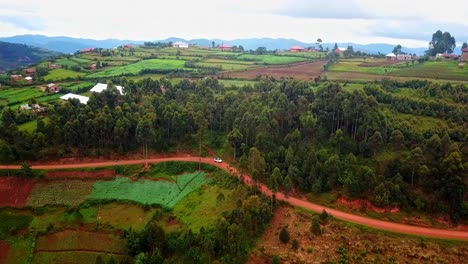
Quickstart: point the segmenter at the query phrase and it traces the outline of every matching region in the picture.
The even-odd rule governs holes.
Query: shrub
[[[324,209],[320,215],[320,220],[322,223],[326,223],[326,222],[328,219],[329,215],[325,209]]]
[[[279,238],[281,242],[286,244],[287,243],[289,242],[290,238],[289,232],[288,231],[286,227],[283,227],[281,231],[280,232]]]
[[[319,222],[315,217],[312,221],[311,230],[316,236],[317,234],[317,236],[322,234],[322,232]]]
[[[307,253],[312,253],[313,252],[313,248],[310,246],[308,246],[307,251]]]
[[[299,241],[296,239],[295,238],[292,242],[292,246],[293,250],[298,250],[299,248]]]
[[[274,257],[273,255],[272,264],[280,264],[281,262],[281,261],[278,255],[275,255]]]

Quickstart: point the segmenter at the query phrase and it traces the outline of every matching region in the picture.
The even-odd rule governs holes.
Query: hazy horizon
[[[140,0],[135,0],[131,2],[115,1],[111,4],[85,0],[73,3],[55,0],[38,1],[32,0],[23,0],[19,5],[17,0],[4,0],[0,5],[0,38],[26,34],[38,34],[48,36],[62,36],[100,40],[107,39],[117,39],[139,41],[161,40],[171,37],[187,39],[219,39],[228,40],[252,38],[275,38],[294,39],[302,42],[314,43],[318,37],[327,43],[337,42],[342,43],[372,44],[377,43],[400,44],[409,48],[427,47],[433,33],[438,30],[450,32],[457,39],[457,46],[468,39],[468,21],[465,17],[454,15],[450,12],[441,12],[440,6],[428,5],[427,1],[418,0],[410,2],[399,0],[388,1],[352,0],[344,2],[336,0],[323,1],[287,0],[256,1],[252,3],[248,1],[207,0],[170,2],[154,1],[150,3]],[[452,1],[455,10],[468,10],[468,1]]]

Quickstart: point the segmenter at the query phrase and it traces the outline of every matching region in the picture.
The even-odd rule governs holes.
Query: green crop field
[[[301,57],[311,59],[324,59],[326,56],[326,52],[292,52],[286,51],[288,52],[281,52],[280,55],[282,56],[286,56]]]
[[[59,208],[61,209],[46,209],[45,212],[39,215],[34,215],[34,217],[30,225],[30,230],[32,231],[43,232],[47,231],[47,228],[51,225],[55,227],[59,226],[64,219],[64,215],[65,209]]]
[[[85,75],[84,73],[76,72],[71,70],[63,69],[53,69],[55,70],[51,70],[48,75],[47,74],[44,78],[45,81],[53,81],[64,80],[68,78],[76,78]]]
[[[244,64],[227,63],[211,62],[199,62],[201,63],[197,63],[194,65],[205,67],[215,68],[219,68],[224,71],[237,70],[244,70],[255,67],[254,65]]]
[[[87,200],[91,193],[93,188],[93,184],[92,182],[76,180],[71,180],[67,181],[41,182],[36,184],[29,197],[27,205],[34,207],[38,207],[46,205],[67,205],[76,206]]]
[[[309,59],[298,57],[287,56],[267,55],[256,55],[244,54],[242,55],[237,57],[238,60],[242,60],[253,61],[259,64],[266,64],[270,65],[279,64],[288,64],[298,62],[306,61]]]
[[[131,229],[137,231],[141,231],[151,219],[157,209],[151,208],[147,210],[140,206],[132,204],[127,204],[114,203],[102,205],[81,209],[80,211],[84,217],[84,223],[97,223],[108,224],[116,229],[127,230]]]
[[[355,72],[371,74],[382,75],[388,74],[398,70],[400,68],[404,66],[401,66],[394,65],[388,66],[375,66],[369,67],[361,66],[362,62],[358,61],[340,61],[340,62],[331,66],[329,70],[332,72]]]
[[[146,60],[142,61],[132,64],[124,66],[111,68],[98,72],[88,75],[87,77],[91,78],[112,77],[124,75],[134,75],[138,74],[143,70],[173,71],[185,69],[184,68],[185,61],[181,60],[168,60],[152,59],[150,60]],[[189,70],[188,68],[184,70]]]
[[[34,98],[38,98],[42,96],[44,96],[44,94],[39,88],[35,87],[29,87],[27,88],[12,88],[4,90],[0,90],[0,100],[9,105],[20,104],[18,103],[26,102],[31,99]]]
[[[402,68],[397,71],[392,72],[392,76],[393,75],[405,77],[414,77],[427,78],[440,79],[451,80],[468,81],[468,67],[462,68],[458,67],[458,62],[450,61],[429,61],[424,63],[416,65],[412,67]]]
[[[223,189],[215,185],[210,185],[199,192],[194,192],[181,201],[174,209],[174,213],[182,222],[184,224],[191,228],[193,232],[198,232],[201,227],[208,227],[215,224],[215,222],[223,212],[233,210],[236,206],[236,200],[231,196],[233,192],[232,190]],[[224,198],[222,201],[217,199],[217,198],[221,193]]]
[[[61,86],[62,88],[66,88],[72,91],[75,91],[79,89],[86,88],[91,88],[96,84],[93,82],[80,82],[82,83],[78,83],[62,84]]]
[[[86,64],[85,65],[91,64],[92,62],[91,60],[75,57],[71,58],[63,58],[56,60],[56,62],[55,63],[63,66],[67,66],[69,67],[82,65]]]
[[[16,232],[24,229],[27,228],[32,220],[32,216],[18,215],[14,214],[10,212],[6,211],[7,212],[0,212],[0,239],[5,239],[12,235]]]
[[[10,246],[11,246],[7,256],[6,257],[4,264],[19,264],[17,263],[25,264],[29,264],[31,260],[30,257],[32,256],[34,248],[33,249],[34,241],[34,236],[27,236],[25,237],[15,237],[8,240]]]
[[[133,181],[127,178],[118,178],[112,181],[99,181],[95,183],[91,197],[91,199],[102,199],[107,200],[111,199],[120,200],[125,200],[137,202],[143,204],[158,204],[166,208],[173,208],[182,199],[193,191],[199,188],[208,181],[205,173],[197,172],[198,173],[186,174],[178,176],[178,183],[174,182],[145,180]]]

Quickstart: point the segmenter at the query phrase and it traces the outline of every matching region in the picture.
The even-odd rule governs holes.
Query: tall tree
[[[399,43],[398,45],[394,47],[392,53],[397,54],[395,55],[401,54],[402,50],[402,47]]]
[[[448,32],[442,32],[440,29],[433,34],[430,48],[428,51],[428,55],[433,56],[434,56],[438,53],[446,53],[451,54],[455,48],[456,46],[456,41],[454,37]]]
[[[260,152],[257,148],[253,147],[252,147],[249,152],[248,168],[254,180],[256,180],[260,178],[263,178],[266,168],[266,164],[265,160]]]
[[[227,137],[229,142],[234,149],[234,153],[233,157],[234,161],[236,160],[237,152],[238,151],[240,147],[242,142],[243,136],[240,131],[236,128],[234,128],[228,135]]]
[[[463,54],[463,50],[467,48],[468,48],[468,43],[464,42],[463,43],[461,47],[461,50]]]
[[[138,142],[142,144],[144,149],[145,162],[145,166],[147,166],[147,159],[148,153],[147,146],[151,139],[154,135],[154,130],[152,126],[151,121],[149,117],[144,117],[138,124],[136,131],[137,138]]]

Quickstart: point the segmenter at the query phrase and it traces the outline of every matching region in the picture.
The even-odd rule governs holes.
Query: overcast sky
[[[400,44],[409,47],[427,47],[433,33],[439,29],[451,32],[458,42],[468,41],[468,0],[455,0],[436,3],[426,0],[244,0],[130,0],[124,1],[76,0],[0,0],[0,37],[24,34],[43,34],[49,36],[66,36],[99,39],[114,38],[136,40],[157,40],[169,37],[194,38],[216,38],[230,40],[238,38],[268,37],[279,38],[292,38],[307,42],[313,42],[320,37],[325,42],[383,43]]]

